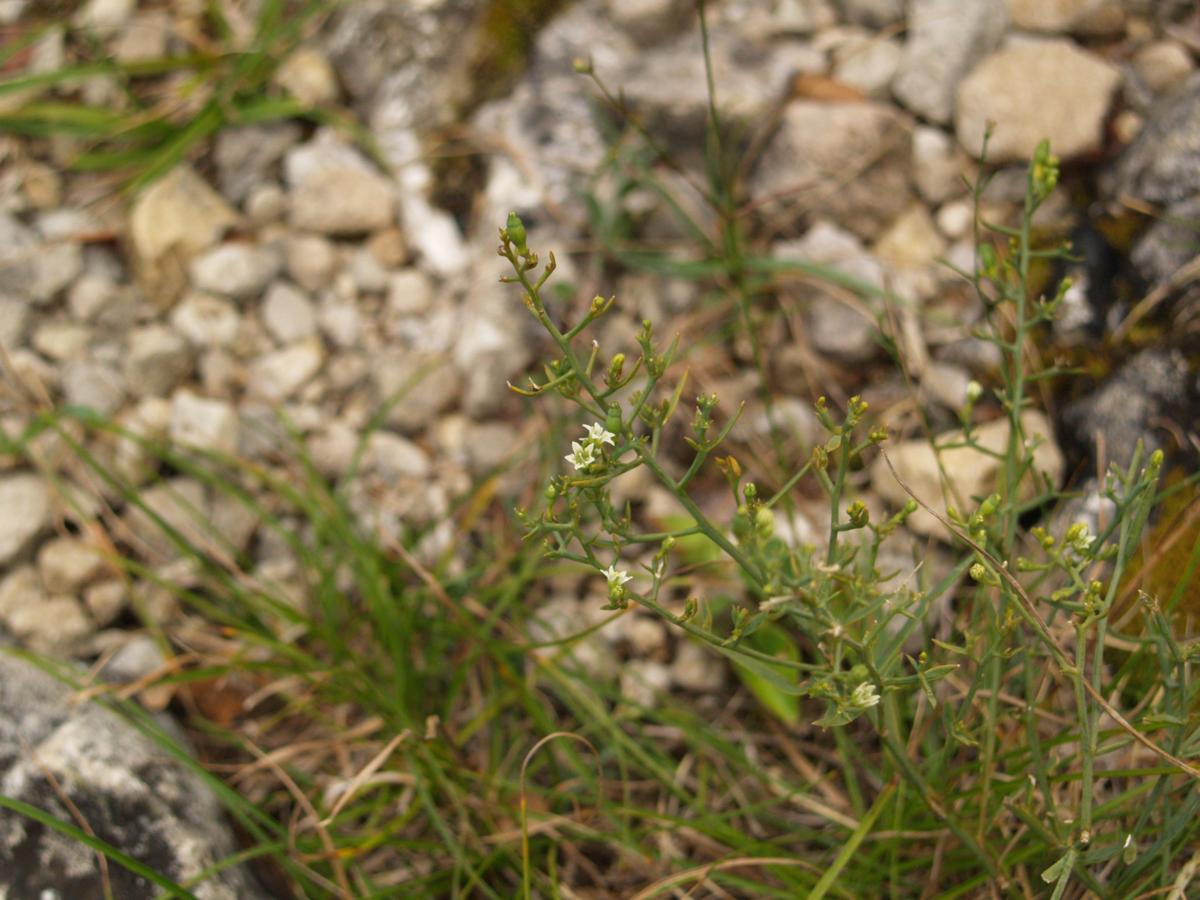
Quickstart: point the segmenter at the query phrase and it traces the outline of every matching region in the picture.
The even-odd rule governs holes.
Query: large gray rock
[[[1200,253],[1200,245],[1195,228],[1190,226],[1197,216],[1200,194],[1200,73],[1189,78],[1181,88],[1157,105],[1137,138],[1126,150],[1113,170],[1101,185],[1111,199],[1131,198],[1162,208],[1162,216],[1135,245],[1132,258],[1143,277],[1155,284],[1166,280],[1182,265]]]
[[[1155,422],[1186,406],[1188,401],[1188,365],[1183,353],[1177,350],[1148,349],[1133,357],[1095,391],[1084,398],[1067,406],[1063,414],[1064,422],[1078,442],[1099,452],[1101,438],[1106,459],[1121,466],[1128,465],[1138,440],[1143,438],[1149,451],[1162,446],[1162,430],[1153,426]]]
[[[75,825],[74,814],[58,795],[62,792],[97,837],[179,884],[237,852],[233,836],[223,821],[217,798],[197,774],[128,722],[95,703],[75,703],[70,689],[31,664],[0,654],[0,794],[42,809],[62,821]],[[78,842],[16,812],[0,808],[0,896],[12,898],[79,898],[103,896],[103,882],[96,853]],[[244,866],[232,866],[191,887],[192,893],[205,900],[255,900],[266,896]],[[123,898],[151,897],[159,890],[111,859],[107,867],[112,896]]]
[[[821,216],[865,239],[874,239],[914,198],[907,179],[911,165],[911,123],[900,111],[882,103],[828,103],[800,101],[790,103],[784,110],[778,131],[771,139],[750,181],[751,195],[762,204],[767,217],[795,225],[810,211],[820,210]]]
[[[948,123],[954,114],[956,90],[960,81],[981,58],[998,45],[1004,34],[1008,19],[1003,3],[995,0],[912,0],[909,6],[908,32],[903,56],[892,86],[894,95],[908,108],[922,117],[940,123]]]

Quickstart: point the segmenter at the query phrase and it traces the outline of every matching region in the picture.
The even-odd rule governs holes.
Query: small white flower
[[[583,469],[592,464],[595,460],[595,450],[593,445],[589,443],[584,445],[576,441],[572,443],[572,453],[565,456],[564,459],[571,463],[577,471]]]
[[[629,576],[625,570],[617,570],[615,561],[606,569],[603,572],[610,587],[614,586],[619,587],[631,580],[631,576]]]
[[[853,689],[851,699],[851,703],[858,708],[864,709],[875,706],[879,703],[880,699],[874,684],[869,682],[863,682]]]
[[[607,431],[602,424],[598,423],[584,426],[587,433],[587,440],[596,444],[614,444],[615,435],[611,432]]]

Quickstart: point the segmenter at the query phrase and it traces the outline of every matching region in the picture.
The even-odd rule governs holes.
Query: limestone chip
[[[1010,44],[987,58],[962,82],[958,94],[956,133],[962,147],[978,157],[988,123],[997,123],[988,144],[988,157],[991,162],[1023,161],[1031,157],[1041,139],[1049,139],[1052,151],[1063,160],[1082,156],[1100,149],[1105,118],[1122,76],[1110,63],[1066,40],[1028,41]]]
[[[871,466],[871,483],[877,493],[897,509],[911,499],[900,480],[924,503],[945,518],[947,506],[953,506],[964,516],[974,512],[980,500],[1001,489],[1002,461],[971,447],[959,446],[936,453],[927,440],[909,440],[884,448],[895,469],[895,476],[881,455]],[[1021,480],[1019,496],[1027,499],[1041,484],[1048,483],[1050,489],[1057,489],[1063,475],[1064,458],[1055,441],[1051,425],[1041,412],[1030,410],[1022,414],[1021,421],[1027,444],[1035,443],[1033,473]],[[980,446],[995,453],[1003,453],[1009,439],[1009,422],[1004,417],[976,427],[971,434]],[[919,534],[951,540],[949,532],[933,514],[921,506],[908,520],[908,527]],[[937,444],[954,443],[960,432],[947,432],[936,437]]]

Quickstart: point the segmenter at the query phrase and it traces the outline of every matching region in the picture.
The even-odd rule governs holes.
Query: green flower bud
[[[625,361],[625,355],[622,353],[618,353],[613,356],[608,368],[607,377],[607,383],[611,385],[617,383],[621,380],[623,373],[623,368]]]
[[[615,404],[611,404],[608,408],[604,428],[616,436],[620,436],[622,429],[622,420],[620,407]]]
[[[507,237],[513,244],[519,253],[524,253],[528,250],[526,242],[527,238],[526,230],[522,221],[514,211],[508,214],[505,230]]]
[[[773,534],[775,526],[775,519],[773,514],[770,509],[760,506],[755,515],[755,527],[757,535],[763,539],[767,539]]]

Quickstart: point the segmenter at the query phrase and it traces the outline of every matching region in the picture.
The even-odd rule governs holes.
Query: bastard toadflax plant
[[[515,213],[500,231],[500,250],[524,304],[554,342],[540,378],[512,389],[535,400],[556,394],[578,408],[578,431],[537,507],[519,512],[529,541],[539,542],[549,557],[589,567],[605,584],[608,610],[643,607],[730,660],[767,709],[790,728],[815,726],[829,736],[857,819],[810,888],[819,897],[852,868],[878,881],[880,894],[908,896],[914,872],[931,873],[955,895],[987,887],[1032,894],[1128,896],[1176,878],[1197,838],[1200,770],[1187,759],[1199,752],[1195,688],[1188,680],[1200,643],[1180,639],[1171,613],[1144,596],[1143,630],[1116,634],[1109,621],[1158,498],[1164,455],[1138,453],[1125,470],[1109,470],[1099,490],[1110,512],[1097,521],[1050,525],[1060,494],[1035,468],[1036,437],[1027,433],[1023,414],[1032,404],[1031,385],[1066,373],[1031,365],[1030,348],[1039,330],[1053,321],[1069,282],[1047,297],[1032,295],[1030,265],[1069,253],[1067,246],[1035,247],[1032,219],[1058,182],[1058,162],[1043,142],[1028,168],[1023,212],[1015,227],[977,219],[975,270],[959,273],[974,285],[987,315],[977,336],[996,345],[1003,360],[999,385],[971,384],[959,434],[934,445],[935,452],[966,446],[998,460],[997,492],[936,515],[954,538],[960,554],[949,570],[896,584],[879,567],[881,545],[923,504],[915,498],[877,519],[855,492],[853,473],[886,450],[887,434],[858,396],[837,411],[822,397],[815,410],[826,435],[781,483],[763,487],[721,445],[737,425],[739,409],[722,416],[715,394],[685,399],[685,377],[674,373],[680,338],[664,344],[645,320],[633,348],[603,348],[587,332],[618,300],[596,297],[578,320],[568,324],[546,287],[556,268],[552,252],[543,264]],[[684,527],[646,531],[614,500],[613,481],[641,467],[687,512]],[[827,498],[828,523],[822,547],[799,545],[777,532],[787,497],[803,479],[812,479]],[[674,604],[671,588],[688,582],[685,543],[705,542],[724,565],[706,584],[721,581],[738,602],[724,609],[697,592]],[[999,450],[982,445],[975,436],[977,404],[990,403],[1008,423],[1008,442]],[[736,513],[717,521],[694,496],[698,483],[723,478]],[[1128,686],[1155,659],[1160,675],[1154,694],[1137,696]],[[936,640],[926,624],[939,603],[951,607],[949,631]],[[688,462],[667,453],[683,419]],[[854,850],[877,830],[864,857]],[[986,176],[975,187],[977,211]]]

